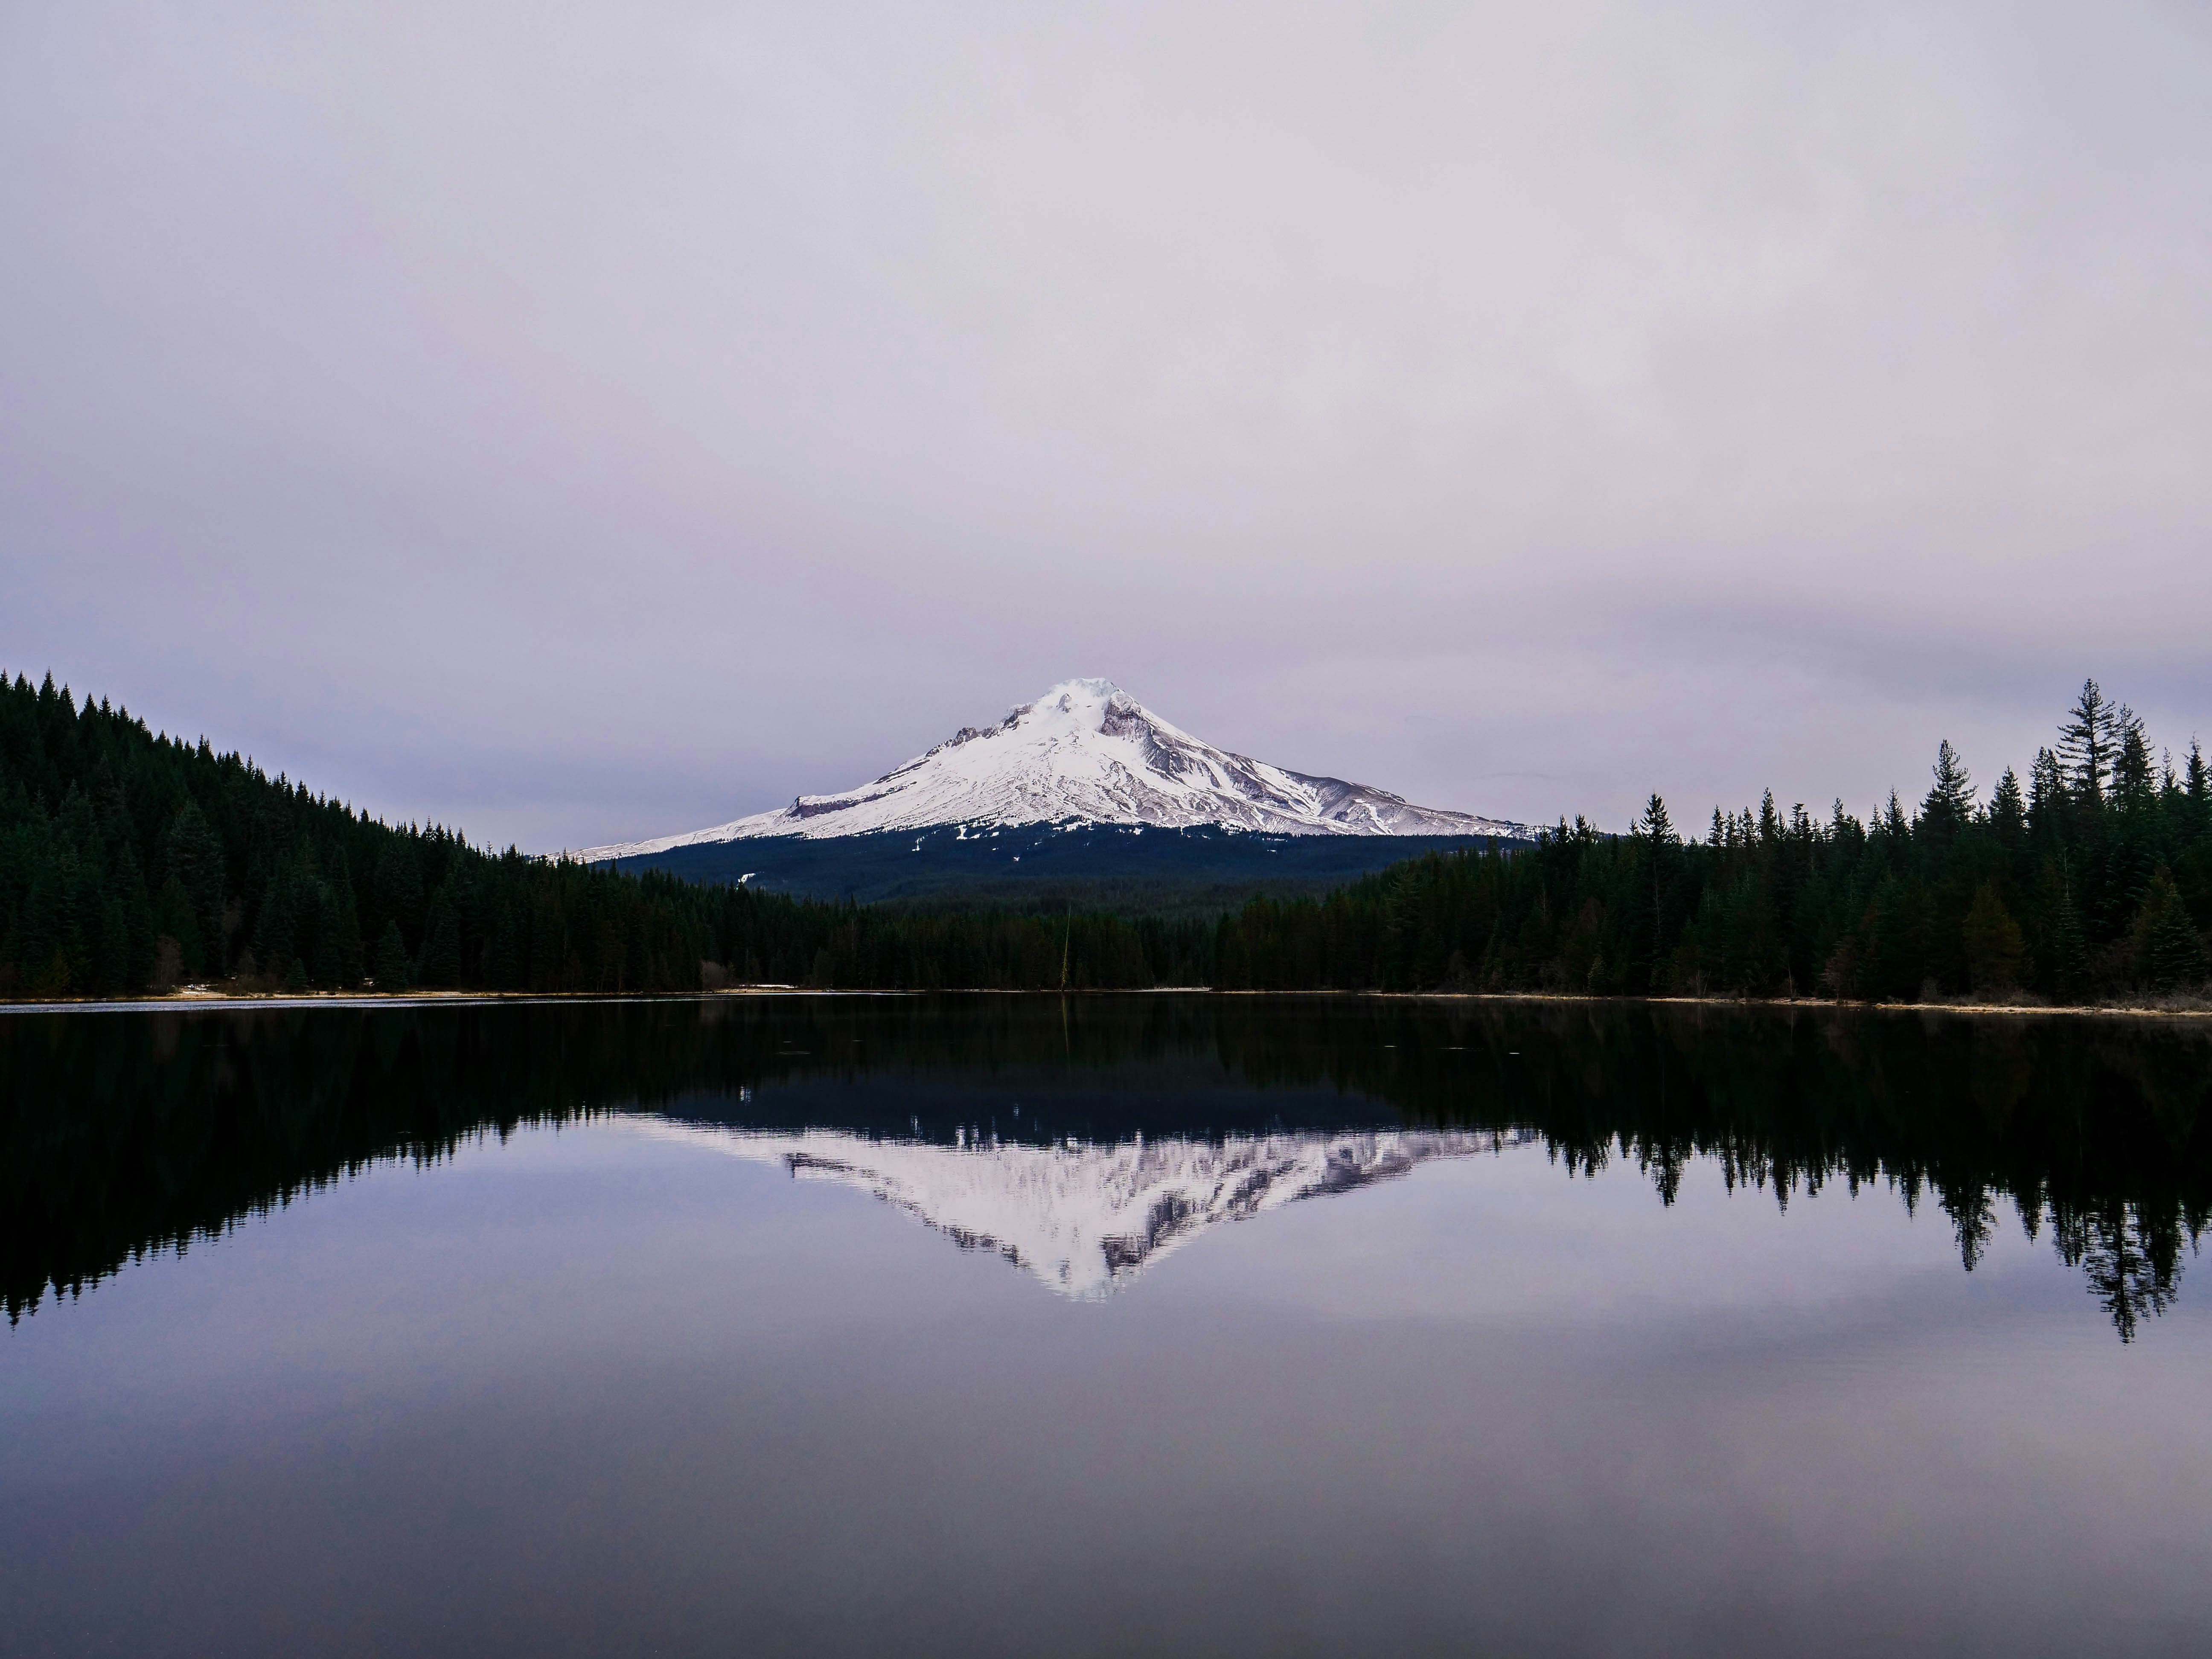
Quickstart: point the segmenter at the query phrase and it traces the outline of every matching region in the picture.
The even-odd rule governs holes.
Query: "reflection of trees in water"
[[[1333,1050],[1344,1082],[1377,1091],[1417,1118],[1492,1127],[1534,1127],[1570,1173],[1594,1173],[1615,1158],[1634,1164],[1672,1205],[1692,1160],[1710,1160],[1728,1188],[1769,1190],[1781,1206],[1830,1182],[1889,1186],[1913,1214],[1931,1201],[1949,1221],[1966,1270],[1978,1267],[1995,1242],[2008,1199],[2030,1240],[2049,1224],[2063,1259],[2082,1272],[2124,1341],[2173,1301],[2185,1264],[2212,1224],[2212,1134],[2199,1127],[2212,1103],[2212,1031],[2193,1023],[2031,1018],[1976,1018],[1843,1011],[1620,1004],[1437,1002],[1313,1010],[1303,1042],[1315,1054]],[[1249,1037],[1255,1050],[1280,1050],[1271,1033],[1256,1026]],[[1359,1042],[1350,1029],[1364,1018],[1386,1033]]]
[[[2133,1340],[2140,1317],[2165,1313],[2177,1296],[2185,1236],[2193,1252],[2202,1229],[2168,1214],[2147,1214],[2139,1205],[2117,1204],[2101,1209],[2069,1214],[2058,1221],[2053,1229],[2061,1258],[2083,1271],[2091,1290],[2111,1316],[2124,1341]]]
[[[140,1254],[215,1233],[380,1158],[440,1158],[466,1136],[605,1111],[641,1109],[775,1127],[816,1125],[951,1140],[998,1101],[1031,1103],[991,1132],[1097,1139],[1277,1127],[1400,1121],[1536,1132],[1571,1176],[1631,1163],[1673,1204],[1692,1162],[1711,1162],[1729,1189],[1768,1190],[1784,1207],[1796,1193],[1887,1184],[1914,1211],[1931,1200],[1948,1219],[1968,1271],[1985,1258],[2009,1199],[2031,1239],[2049,1224],[2062,1257],[2083,1273],[2124,1340],[2173,1301],[2185,1261],[2212,1221],[2212,1134],[2200,1130],[2212,1076],[2212,1031],[2176,1024],[1577,1003],[1423,1002],[1341,998],[853,998],[0,1018],[0,1301],[17,1316],[52,1286],[80,1287]]]
[[[1951,1219],[1965,1271],[1972,1272],[1984,1255],[1995,1233],[1996,1219],[1992,1196],[1984,1184],[1975,1182],[1938,1197],[1942,1208]]]

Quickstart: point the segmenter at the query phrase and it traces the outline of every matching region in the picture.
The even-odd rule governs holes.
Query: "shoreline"
[[[2212,1018],[2212,1005],[2197,1007],[2163,1007],[2137,1004],[2091,1004],[2057,1005],[1974,1002],[1883,1002],[1827,999],[1705,996],[1582,996],[1553,993],[1374,993],[1361,994],[1395,1000],[1466,1001],[1527,1001],[1565,1004],[1628,1003],[1651,1006],[1719,1006],[1814,1012],[1842,1012],[2036,1017],[2050,1016],[2196,1019]]]
[[[191,989],[163,997],[0,1000],[0,1016],[42,1012],[152,1012],[206,1010],[419,1007],[511,1005],[544,1006],[683,1001],[776,997],[917,998],[935,995],[1034,997],[1103,996],[1316,997],[1451,1004],[1521,1003],[1708,1007],[1820,1012],[2189,1020],[2212,1019],[2212,1006],[2182,1007],[2120,1003],[2057,1005],[1987,1002],[1869,1002],[1826,999],[1708,996],[1600,996],[1538,992],[1374,991],[1335,989],[1224,990],[1201,986],[1103,989],[971,988],[833,989],[768,983],[696,991],[635,993],[468,991],[270,993]]]

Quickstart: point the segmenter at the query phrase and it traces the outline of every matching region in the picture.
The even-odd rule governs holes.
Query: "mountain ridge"
[[[596,846],[573,855],[592,863],[662,854],[684,848],[773,837],[817,840],[957,827],[1126,826],[1134,830],[1201,827],[1284,836],[1451,836],[1525,839],[1527,825],[1475,814],[1419,806],[1383,789],[1271,765],[1205,743],[1146,708],[1109,680],[1065,680],[988,727],[962,726],[951,738],[870,782],[834,795],[796,796],[790,805],[684,834]]]

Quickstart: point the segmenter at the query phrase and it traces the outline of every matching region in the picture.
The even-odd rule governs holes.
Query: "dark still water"
[[[0,1651],[134,1654],[2198,1654],[2212,1646],[2212,1296],[2196,1246],[2212,1212],[2212,1032],[2179,1024],[1328,1000],[799,998],[588,1005],[0,1014]]]

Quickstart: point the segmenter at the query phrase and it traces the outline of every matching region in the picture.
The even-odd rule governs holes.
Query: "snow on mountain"
[[[1209,745],[1151,713],[1109,681],[1091,678],[1066,681],[988,728],[969,727],[872,783],[840,794],[797,797],[790,806],[684,835],[591,848],[576,856],[598,860],[659,853],[678,847],[772,836],[830,837],[952,825],[999,826],[1097,823],[1165,828],[1215,825],[1278,835],[1521,836],[1526,826],[1465,813],[1418,806],[1378,788],[1284,769]]]
[[[634,1132],[786,1167],[795,1178],[823,1179],[859,1188],[906,1211],[966,1249],[993,1251],[1070,1298],[1107,1295],[1150,1264],[1219,1223],[1247,1218],[1298,1200],[1346,1192],[1397,1176],[1432,1160],[1498,1152],[1534,1138],[1485,1132],[1398,1131],[1283,1133],[1211,1140],[1179,1138],[1102,1145],[1005,1143],[984,1137],[957,1145],[873,1139],[848,1131],[766,1132],[647,1118],[625,1121]]]

